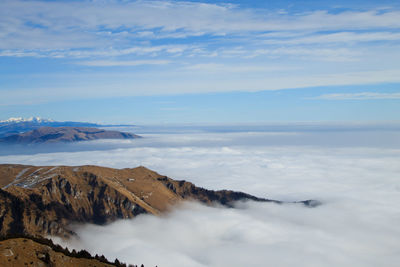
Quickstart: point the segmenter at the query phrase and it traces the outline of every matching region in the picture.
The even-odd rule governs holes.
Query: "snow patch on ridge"
[[[15,184],[18,183],[21,178],[30,168],[28,168],[30,167],[26,168],[20,171],[16,176],[14,180],[15,181],[13,181],[7,185],[2,188],[4,189],[10,187],[10,186]]]

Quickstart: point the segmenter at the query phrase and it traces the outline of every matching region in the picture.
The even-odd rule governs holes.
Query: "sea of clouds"
[[[396,131],[383,132],[371,131],[336,132],[332,131],[292,132],[243,132],[150,133],[144,135],[144,139],[116,141],[96,141],[50,152],[11,153],[0,156],[0,163],[15,163],[39,165],[75,165],[92,164],[119,168],[134,167],[142,165],[175,179],[184,179],[210,189],[230,189],[243,191],[262,197],[288,201],[311,199],[320,200],[323,204],[315,208],[294,204],[279,205],[268,203],[238,203],[236,209],[226,209],[218,206],[208,207],[195,203],[187,203],[160,217],[142,215],[132,220],[121,220],[106,226],[83,225],[74,227],[80,238],[68,241],[69,247],[84,248],[93,253],[103,254],[112,260],[116,257],[124,262],[162,267],[175,266],[387,266],[397,266],[400,261],[400,175],[400,134]]]

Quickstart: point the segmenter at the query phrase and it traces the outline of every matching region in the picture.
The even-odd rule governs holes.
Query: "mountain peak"
[[[0,143],[11,144],[22,144],[45,143],[70,142],[85,141],[89,140],[102,139],[130,139],[139,138],[139,136],[129,133],[107,130],[90,127],[41,127],[31,131],[19,134],[13,134],[3,138],[0,138]]]
[[[64,122],[59,121],[55,121],[51,119],[46,119],[38,117],[22,118],[24,117],[13,117],[6,120],[0,121],[0,138],[3,137],[9,136],[14,134],[18,134],[28,132],[37,129],[41,127],[100,127],[101,125],[93,123],[83,122],[64,121]]]
[[[30,122],[35,122],[39,123],[44,122],[54,122],[54,120],[50,119],[45,119],[38,117],[31,117],[27,118],[19,117],[10,117],[9,119],[5,120],[1,120],[0,123],[13,123]]]

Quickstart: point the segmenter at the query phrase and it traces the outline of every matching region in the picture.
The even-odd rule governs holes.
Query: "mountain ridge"
[[[38,117],[31,117],[27,118],[19,117],[11,117],[8,119],[4,120],[0,120],[0,124],[14,123],[29,122],[43,123],[50,122],[55,122],[54,120],[50,119],[46,119]]]
[[[89,140],[104,139],[129,139],[140,138],[140,136],[130,133],[116,131],[112,131],[101,129],[89,127],[41,127],[24,133],[14,134],[1,138],[0,139],[0,143],[7,144],[25,144],[46,143],[69,142],[85,141]]]
[[[109,125],[96,123],[86,122],[64,121],[56,121],[51,119],[47,119],[38,117],[22,118],[24,117],[12,117],[5,120],[0,120],[0,138],[15,134],[23,133],[37,129],[41,127],[104,127],[127,126],[134,126],[132,125]]]
[[[204,189],[184,180],[177,181],[157,173],[142,166],[134,168],[116,169],[89,165],[81,166],[38,166],[7,164],[1,164],[0,172],[0,235],[13,234],[28,234],[34,236],[54,235],[67,238],[75,233],[68,227],[72,223],[91,223],[101,225],[120,219],[132,218],[144,213],[158,215],[167,212],[175,205],[184,201],[198,201],[208,205],[216,203],[232,208],[234,202],[240,200],[247,200],[267,202],[280,204],[283,202],[253,196],[245,193],[226,190],[220,190],[216,191]],[[313,206],[309,199],[300,203],[309,206]]]

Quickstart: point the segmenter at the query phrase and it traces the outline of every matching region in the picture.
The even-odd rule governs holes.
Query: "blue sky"
[[[157,1],[37,1],[2,0],[0,6],[0,118],[40,116],[60,120],[79,120],[112,123],[246,123],[312,121],[400,121],[400,6],[398,1]]]

